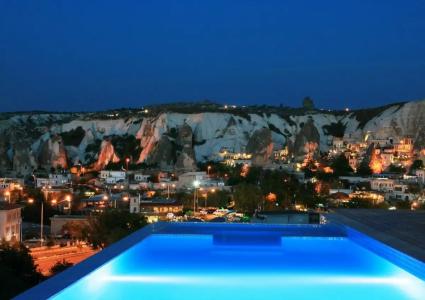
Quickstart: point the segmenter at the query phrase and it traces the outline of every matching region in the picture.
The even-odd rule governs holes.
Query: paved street
[[[75,246],[68,247],[56,248],[51,249],[37,250],[32,250],[31,254],[35,261],[35,264],[38,265],[39,270],[45,275],[49,275],[49,271],[52,266],[61,261],[65,259],[66,261],[71,263],[76,264],[97,253],[97,250],[94,250],[89,247],[84,247],[80,248]]]

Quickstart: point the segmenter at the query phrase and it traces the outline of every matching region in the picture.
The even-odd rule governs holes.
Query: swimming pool
[[[425,299],[425,267],[423,263],[412,258],[348,227],[337,225],[269,225],[247,224],[158,223],[146,227],[87,260],[21,295],[18,299],[112,299],[208,299],[388,299]]]

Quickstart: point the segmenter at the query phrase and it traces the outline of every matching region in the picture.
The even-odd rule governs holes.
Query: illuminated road
[[[40,271],[45,275],[49,275],[50,268],[58,262],[65,260],[74,264],[76,264],[95,254],[99,250],[94,250],[89,247],[82,247],[71,246],[67,247],[55,248],[39,250],[36,249],[32,250],[31,254],[34,259],[35,263]]]

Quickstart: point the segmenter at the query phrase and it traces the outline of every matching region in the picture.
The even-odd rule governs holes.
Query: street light
[[[41,219],[40,224],[40,245],[42,248],[43,244],[43,223],[44,207],[44,203],[42,198],[41,202],[41,206],[40,219]],[[28,198],[28,202],[29,204],[33,204],[34,203],[34,199],[32,198]]]
[[[212,166],[208,165],[207,170],[207,174],[209,177],[211,167]]]
[[[6,196],[7,196],[8,200],[9,205],[11,202],[11,196],[10,191],[7,191],[3,194]]]
[[[127,157],[125,160],[126,164],[126,171],[128,171],[129,167],[130,158]]]
[[[197,194],[197,190],[200,184],[201,183],[197,180],[196,179],[193,183],[194,189],[194,193],[193,208],[193,212],[195,215],[196,210]]]

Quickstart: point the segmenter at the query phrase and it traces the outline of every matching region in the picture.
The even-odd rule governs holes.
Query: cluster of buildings
[[[362,142],[349,136],[342,138],[333,138],[332,145],[329,154],[332,157],[342,154],[344,154],[348,160],[351,167],[355,172],[365,157],[370,157],[370,161],[369,165],[373,172],[373,173],[378,174],[383,172],[392,165],[408,168],[412,163],[415,155],[413,139],[409,137],[396,138],[388,137],[384,138],[374,137],[373,133],[368,133]]]

